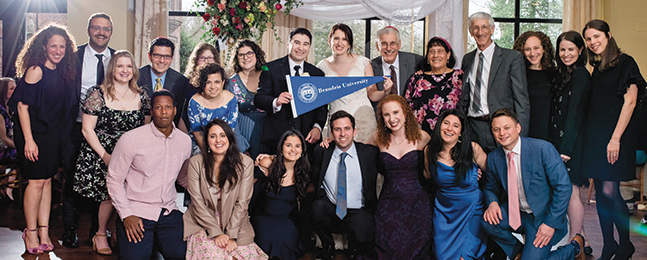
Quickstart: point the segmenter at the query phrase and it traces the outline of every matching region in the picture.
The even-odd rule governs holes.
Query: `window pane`
[[[494,17],[499,18],[514,18],[515,0],[469,0],[469,7],[468,11],[469,15],[478,12],[485,12],[490,14]]]
[[[176,50],[175,57],[171,66],[174,69],[183,74],[188,59],[193,49],[198,43],[203,42],[202,36],[206,30],[203,26],[204,22],[202,19],[196,16],[171,16],[169,19],[169,39],[176,44]]]
[[[561,19],[563,15],[563,0],[521,0],[520,5],[520,18],[532,18],[555,19]]]
[[[495,28],[492,37],[493,41],[497,43],[501,47],[507,48],[511,49],[515,38],[514,35],[514,23],[495,22]],[[475,49],[476,49],[476,43],[473,39],[468,32],[467,49],[467,53]]]
[[[200,6],[198,6],[198,2],[193,0],[168,0],[168,10],[171,11],[204,11],[205,9],[205,2],[200,1]]]
[[[352,53],[364,56],[365,50],[364,46],[365,38],[365,20],[354,20],[350,21],[332,22],[313,21],[313,42],[312,51],[314,51],[315,60],[314,64],[316,65],[322,60],[332,55],[332,51],[328,43],[328,35],[332,26],[338,23],[343,23],[349,26],[353,33],[353,46]]]
[[[521,33],[532,30],[533,31],[540,31],[544,33],[550,37],[551,41],[554,45],[558,36],[562,33],[562,24],[548,23],[521,23],[520,26],[520,33]]]
[[[420,55],[424,55],[424,46],[425,42],[424,35],[424,21],[417,21],[413,23],[414,24],[401,26],[402,25],[393,25],[399,30],[402,44],[401,49],[402,51],[415,53]],[[369,43],[370,47],[370,55],[371,59],[380,56],[375,43],[377,39],[377,31],[382,28],[391,25],[387,22],[382,20],[371,20],[371,42]]]

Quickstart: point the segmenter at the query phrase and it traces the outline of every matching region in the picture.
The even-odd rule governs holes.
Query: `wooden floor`
[[[109,256],[100,256],[94,253],[91,249],[91,244],[88,232],[90,224],[89,219],[89,214],[86,213],[82,214],[79,226],[79,234],[82,245],[78,248],[72,249],[61,246],[59,239],[63,232],[62,221],[58,214],[53,214],[50,223],[50,232],[51,238],[55,243],[56,249],[52,252],[38,256],[26,254],[21,237],[21,231],[25,227],[23,213],[21,209],[17,209],[11,205],[0,205],[0,259],[4,260],[23,259],[59,259],[72,260],[81,259],[85,260],[100,259],[118,259],[117,255]],[[585,205],[585,229],[591,245],[594,251],[594,255],[586,259],[597,259],[602,247],[602,237],[600,232],[595,203],[589,205]],[[635,211],[631,220],[632,230],[631,239],[636,248],[636,252],[633,257],[634,260],[647,260],[647,225],[641,225],[640,220],[645,211]],[[308,260],[313,258],[313,254],[309,253],[300,259]],[[342,253],[338,253],[336,259],[346,259]],[[59,212],[55,208],[52,213]],[[157,257],[154,259],[161,259],[161,257]]]

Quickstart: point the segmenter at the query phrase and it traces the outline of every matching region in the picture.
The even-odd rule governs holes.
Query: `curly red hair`
[[[391,140],[391,130],[387,128],[384,121],[382,109],[385,103],[394,102],[399,104],[405,117],[405,135],[407,140],[411,142],[416,142],[422,139],[422,137],[418,123],[413,113],[406,100],[398,95],[392,94],[387,96],[382,100],[380,101],[377,107],[378,120],[378,124],[376,136],[376,143],[378,146],[388,148]]]

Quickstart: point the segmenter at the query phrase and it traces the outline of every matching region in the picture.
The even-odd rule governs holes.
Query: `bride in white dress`
[[[326,76],[375,76],[368,58],[352,53],[353,37],[351,29],[346,24],[337,24],[332,27],[328,37],[328,43],[332,50],[332,55],[318,63],[317,67],[323,71]],[[384,97],[384,91],[377,91],[376,86],[372,85],[367,87],[329,103],[329,107],[327,125],[331,115],[339,110],[343,110],[353,115],[356,121],[357,136],[353,139],[359,142],[366,143],[376,130],[377,125],[375,113],[370,100],[377,102]],[[390,80],[385,77],[385,89],[389,90],[392,84]],[[331,134],[329,128],[321,132],[324,138],[328,137]]]

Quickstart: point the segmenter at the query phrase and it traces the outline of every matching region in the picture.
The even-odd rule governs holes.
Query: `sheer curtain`
[[[167,4],[168,0],[136,0],[135,5],[135,23],[134,56],[139,67],[149,63],[147,55],[150,41],[159,36],[168,36],[168,8]]]
[[[276,33],[281,39],[281,41],[277,41],[271,28],[268,28],[264,34],[260,43],[259,44],[262,49],[266,54],[265,59],[267,62],[286,56],[288,53],[287,44],[289,40],[289,33],[295,28],[301,27],[306,28],[312,32],[313,28],[313,22],[312,20],[290,15],[287,16],[282,13],[278,13],[275,17],[275,24],[274,28]],[[314,53],[312,47],[306,60],[309,62],[314,62]]]
[[[603,15],[603,10],[604,0],[564,0],[563,19],[563,31],[574,30],[580,33],[587,22],[593,19],[601,19]]]

